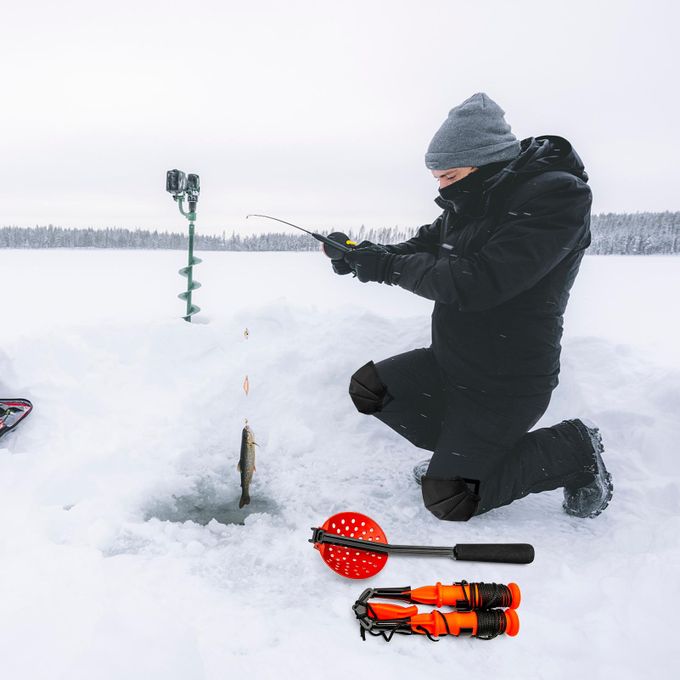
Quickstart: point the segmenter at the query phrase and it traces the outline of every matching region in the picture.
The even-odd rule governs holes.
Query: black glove
[[[349,264],[345,261],[344,257],[340,259],[335,259],[331,260],[332,267],[334,272],[339,275],[345,275],[350,273],[353,271]],[[365,240],[358,244],[355,248],[363,248],[377,245],[369,241]]]
[[[387,281],[391,273],[391,264],[395,256],[389,253],[383,246],[364,241],[351,251],[345,254],[344,261],[361,282],[367,282],[371,281],[382,283]]]
[[[344,259],[335,259],[331,260],[332,268],[334,272],[339,275],[345,275],[351,273],[352,271],[351,267],[347,264]]]

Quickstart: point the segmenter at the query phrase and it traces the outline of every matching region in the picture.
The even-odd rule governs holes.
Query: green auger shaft
[[[182,318],[186,321],[191,322],[191,317],[200,311],[200,307],[192,303],[192,292],[201,287],[201,283],[193,279],[193,266],[201,263],[203,261],[193,255],[194,247],[195,219],[196,215],[194,211],[186,212],[183,209],[183,198],[178,198],[180,212],[189,219],[188,265],[179,270],[179,274],[187,278],[187,290],[178,295],[179,299],[186,301],[186,314]]]

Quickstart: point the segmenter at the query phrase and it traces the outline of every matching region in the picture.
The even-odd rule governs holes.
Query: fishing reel
[[[191,173],[187,175],[178,169],[168,170],[166,176],[166,190],[173,195],[173,199],[178,202],[180,213],[192,221],[195,220],[197,203],[200,192],[200,179],[198,174]],[[188,201],[189,210],[188,212],[183,209],[183,205],[184,199]]]
[[[342,260],[347,251],[357,246],[356,242],[352,241],[347,235],[341,232],[333,232],[326,237],[327,241],[323,241],[322,248],[324,254],[332,260]]]

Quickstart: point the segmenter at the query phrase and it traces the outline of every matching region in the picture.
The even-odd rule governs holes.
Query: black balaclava
[[[439,190],[439,194],[447,200],[466,194],[480,193],[484,182],[499,172],[504,167],[509,164],[506,160],[500,162],[482,166],[462,179],[444,188]]]

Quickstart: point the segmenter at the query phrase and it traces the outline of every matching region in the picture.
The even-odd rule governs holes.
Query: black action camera
[[[185,193],[187,189],[187,178],[184,172],[177,169],[167,171],[166,179],[166,191],[176,196]],[[196,179],[196,183],[198,183],[198,175],[190,175],[190,178],[195,177]]]
[[[199,175],[195,174],[189,174],[186,179],[186,188],[188,192],[196,194],[200,193],[200,180]]]

